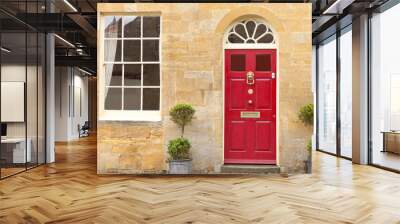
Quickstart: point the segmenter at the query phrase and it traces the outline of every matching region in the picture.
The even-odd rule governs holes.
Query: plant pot
[[[305,168],[305,173],[310,174],[312,173],[312,158],[310,154],[307,159],[307,160],[304,161],[305,165],[304,170]]]
[[[170,160],[169,163],[169,174],[188,174],[192,173],[192,160],[190,159],[186,159],[188,160]]]

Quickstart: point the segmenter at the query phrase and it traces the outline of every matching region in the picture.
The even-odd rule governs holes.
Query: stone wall
[[[256,18],[265,20],[275,31],[279,46],[278,65],[278,126],[277,133],[279,138],[278,161],[281,166],[285,166],[291,172],[302,172],[307,153],[305,147],[311,133],[311,128],[304,127],[297,119],[297,111],[302,105],[312,102],[311,83],[311,4],[289,4],[246,3],[240,4],[204,3],[182,4],[166,3],[136,4],[130,3],[122,4],[98,3],[99,18],[104,13],[122,13],[126,14],[143,13],[159,13],[162,17],[162,63],[162,121],[158,123],[109,122],[104,120],[98,124],[98,173],[140,173],[146,171],[160,172],[167,168],[165,162],[167,141],[179,135],[179,129],[169,120],[168,110],[177,103],[183,102],[192,104],[197,111],[194,121],[187,127],[185,136],[192,141],[193,167],[197,172],[218,172],[223,162],[223,77],[223,36],[229,26],[240,18]],[[138,129],[143,135],[137,134]]]
[[[97,135],[98,147],[97,169],[99,173],[123,173],[127,174],[140,173],[159,173],[163,170],[165,170],[165,154],[163,148],[163,132],[161,123],[131,122],[99,122]]]

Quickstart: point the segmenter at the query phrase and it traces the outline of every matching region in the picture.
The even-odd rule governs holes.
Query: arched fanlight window
[[[248,44],[264,44],[275,45],[276,43],[273,31],[271,29],[266,23],[256,20],[249,19],[251,20],[244,20],[237,22],[231,26],[226,36],[225,41],[225,45]]]

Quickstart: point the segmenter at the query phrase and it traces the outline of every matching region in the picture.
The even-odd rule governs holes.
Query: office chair
[[[83,126],[79,128],[79,138],[84,137],[90,136],[89,135],[89,130],[90,128],[89,121],[85,121],[84,125]]]

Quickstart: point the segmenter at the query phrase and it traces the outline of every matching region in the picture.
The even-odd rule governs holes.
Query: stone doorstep
[[[265,174],[272,173],[277,174],[281,172],[281,170],[279,166],[275,165],[253,165],[233,164],[229,164],[227,165],[222,165],[221,168],[221,173],[226,173],[247,174],[245,173],[254,174]]]
[[[195,176],[202,177],[228,177],[252,175],[261,175],[272,174],[283,174],[280,167],[276,165],[260,165],[254,164],[256,165],[242,164],[226,164],[221,166],[221,172],[212,172],[206,173],[193,170],[193,172],[189,174],[169,174],[165,169],[161,172],[148,171],[141,173],[119,173],[119,172],[104,174],[106,173],[97,174],[101,176],[120,175],[128,175],[140,177],[197,177]]]

